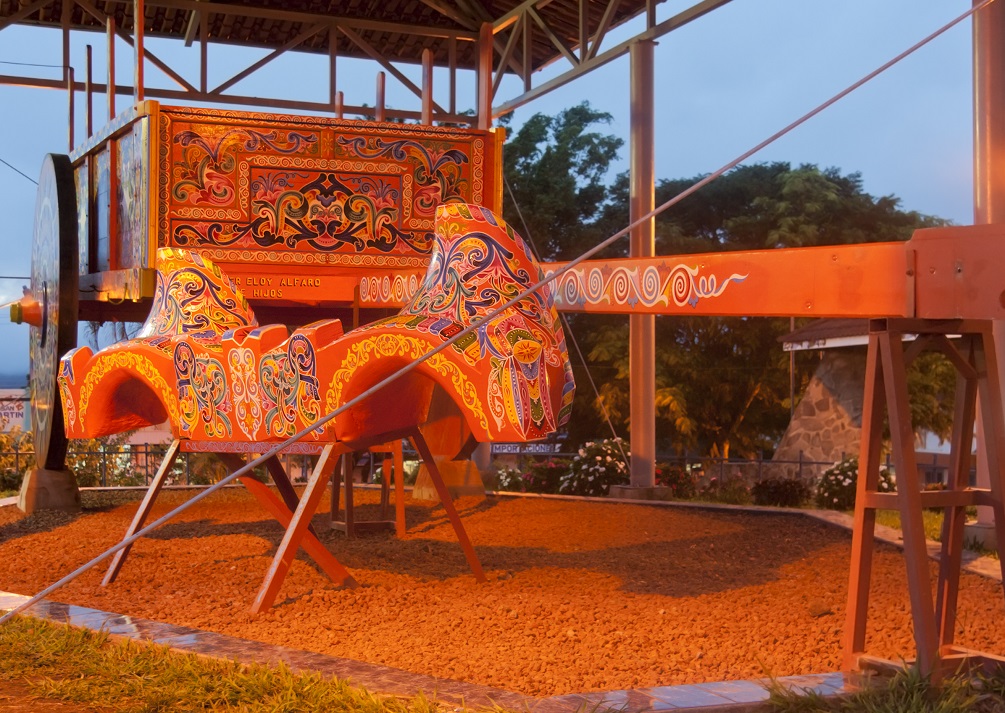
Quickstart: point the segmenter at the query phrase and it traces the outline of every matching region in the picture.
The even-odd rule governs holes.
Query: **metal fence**
[[[131,444],[120,447],[86,451],[69,451],[67,461],[81,487],[148,486],[162,462],[167,448],[166,444]],[[707,480],[715,477],[721,482],[739,479],[749,484],[771,477],[798,478],[805,481],[815,480],[835,462],[805,459],[800,452],[799,458],[794,460],[704,458],[672,455],[659,456],[657,460],[660,467],[679,468]],[[212,453],[181,453],[173,465],[165,484],[172,485],[204,485],[215,483],[230,472]],[[16,449],[9,451],[0,451],[0,490],[17,486],[22,473],[33,465],[33,453]],[[918,467],[926,484],[945,482],[948,471],[948,458],[944,455],[918,453]],[[294,454],[280,454],[279,458],[292,480],[306,482],[317,456]],[[576,453],[558,453],[545,454],[512,454],[504,457],[523,472],[535,463],[551,460],[571,459]],[[885,464],[892,470],[893,466],[888,455]],[[495,463],[505,462],[497,453]],[[975,478],[975,470],[971,468],[971,484]],[[264,466],[257,475],[266,477]],[[373,479],[373,468],[369,467],[369,477]]]
[[[148,485],[156,474],[166,454],[167,444],[131,444],[123,446],[84,451],[68,451],[66,464],[74,473],[80,487],[123,487]],[[212,454],[183,452],[178,455],[165,481],[165,485],[207,485],[216,482],[231,471]],[[33,452],[16,449],[9,451],[0,451],[0,490],[16,487],[25,471],[34,465]],[[279,459],[293,481],[306,481],[317,457],[297,454],[280,454]],[[255,474],[265,478],[265,467],[259,467]]]

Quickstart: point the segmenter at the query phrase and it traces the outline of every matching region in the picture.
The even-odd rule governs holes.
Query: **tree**
[[[789,421],[789,363],[777,340],[789,330],[788,319],[665,316],[657,318],[657,430],[663,447],[688,448],[724,458],[736,453],[748,457],[771,450]],[[860,175],[806,165],[793,169],[787,162],[741,166],[665,212],[657,220],[657,252],[662,255],[908,239],[915,228],[942,224],[938,219],[899,210],[896,197],[875,198],[864,192]],[[603,394],[620,420],[625,418],[628,399],[628,320],[586,316],[576,321],[577,331],[589,349],[589,357],[605,374]],[[913,410],[917,425],[943,432],[947,416],[938,406],[942,397],[953,390],[945,369],[930,368],[913,372],[911,381],[925,396]],[[628,223],[628,177],[620,176],[612,187],[611,198],[598,222],[609,235]],[[657,205],[666,201],[699,179],[662,180],[657,187]],[[815,366],[813,355],[799,355],[797,383],[805,384]]]
[[[603,238],[596,223],[608,199],[609,189],[605,181],[611,165],[623,143],[621,138],[592,131],[596,125],[610,123],[611,115],[593,110],[587,101],[552,116],[536,113],[507,141],[504,153],[504,174],[509,190],[504,191],[503,213],[506,220],[538,249],[545,260],[571,259]]]

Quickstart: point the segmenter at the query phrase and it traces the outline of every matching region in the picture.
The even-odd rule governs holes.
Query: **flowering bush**
[[[503,466],[497,469],[497,489],[501,491],[521,492],[525,492],[525,483],[522,475],[517,469],[507,466]]]
[[[801,480],[796,478],[769,478],[756,481],[751,491],[755,505],[786,507],[798,507],[810,498],[811,490],[809,486]]]
[[[535,463],[528,468],[527,473],[523,476],[525,483],[526,492],[554,494],[559,493],[562,480],[570,471],[570,462],[566,459],[549,459],[545,461]]]
[[[750,487],[742,477],[730,477],[720,480],[716,477],[711,477],[707,484],[699,490],[698,497],[702,500],[727,504],[742,505],[750,504],[752,499]]]
[[[857,456],[853,456],[836,463],[825,471],[817,485],[816,502],[819,507],[827,509],[842,510],[854,509],[857,489],[857,479],[859,464]],[[880,465],[878,491],[883,492],[891,492],[895,490],[895,477],[885,465]]]
[[[570,469],[561,479],[559,491],[564,494],[587,496],[601,496],[606,495],[610,486],[617,484],[626,484],[630,481],[628,464],[626,459],[630,453],[628,443],[621,438],[592,442],[588,442],[581,447],[571,463]]]
[[[693,499],[697,493],[697,478],[694,473],[678,465],[658,464],[655,473],[657,486],[668,488],[672,497],[679,500]]]

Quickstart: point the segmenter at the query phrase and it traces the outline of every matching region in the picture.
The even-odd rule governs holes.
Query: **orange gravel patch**
[[[798,516],[686,510],[635,505],[532,499],[461,499],[457,505],[490,581],[478,585],[471,575],[442,508],[409,500],[407,537],[400,541],[387,534],[351,540],[327,530],[324,514],[314,519],[323,541],[361,583],[357,589],[338,590],[303,556],[294,564],[273,610],[256,617],[247,613],[283,532],[242,489],[214,494],[136,545],[116,583],[102,589],[103,565],[87,573],[51,597],[60,601],[540,696],[589,691],[815,673],[839,670],[850,552],[850,533]],[[120,540],[137,505],[128,503],[80,515],[22,519],[15,508],[0,508],[0,589],[25,594],[35,593]],[[869,652],[888,657],[912,657],[913,647],[903,559],[898,550],[881,545],[875,557]],[[1005,654],[1005,608],[1001,584],[964,573],[959,604],[959,645]],[[374,517],[375,493],[357,491],[358,518]],[[162,493],[154,517],[183,501],[186,493]]]

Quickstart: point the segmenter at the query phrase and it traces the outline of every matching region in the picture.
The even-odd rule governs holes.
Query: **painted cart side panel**
[[[431,252],[435,208],[442,203],[478,204],[499,212],[502,201],[502,129],[473,129],[160,106],[149,100],[128,109],[73,153],[79,203],[78,214],[83,295],[94,291],[100,300],[135,299],[152,296],[154,253],[159,246],[198,250],[222,266],[255,304],[350,304],[362,293],[383,299],[382,306],[403,306],[421,281]]]

